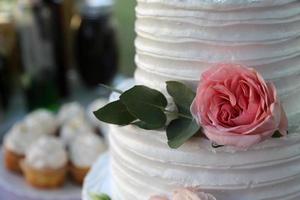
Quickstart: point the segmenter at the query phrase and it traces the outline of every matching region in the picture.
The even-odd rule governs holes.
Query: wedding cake
[[[246,149],[241,149],[230,145],[219,148],[213,148],[210,140],[195,136],[177,149],[173,149],[168,146],[168,139],[164,130],[145,130],[132,125],[123,127],[112,125],[110,131],[110,147],[113,193],[112,199],[137,200],[148,200],[152,195],[171,194],[176,188],[197,188],[203,192],[211,194],[218,200],[300,200],[300,134],[298,130],[300,107],[300,1],[296,0],[138,0],[136,10],[136,58],[137,69],[135,75],[136,85],[143,85],[160,90],[166,95],[166,81],[173,80],[185,83],[195,89],[203,72],[207,71],[210,67],[222,63],[238,63],[257,70],[265,80],[273,82],[277,90],[277,94],[289,121],[289,134],[281,138],[269,138]]]

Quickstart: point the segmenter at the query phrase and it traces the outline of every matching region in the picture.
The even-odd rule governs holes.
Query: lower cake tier
[[[160,194],[169,194],[175,189],[182,187],[196,187],[205,192],[211,193],[219,200],[300,200],[300,133],[290,133],[288,137],[276,139],[270,139],[247,150],[243,151],[230,147],[213,148],[208,140],[200,137],[196,137],[178,149],[172,149],[168,147],[166,135],[164,131],[146,131],[132,126],[124,127],[111,126],[110,138],[111,148],[111,163],[114,189],[114,193],[119,196],[112,199],[133,200],[148,200],[151,195]]]

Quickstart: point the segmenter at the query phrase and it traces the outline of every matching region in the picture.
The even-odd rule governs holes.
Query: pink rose
[[[260,74],[253,69],[235,64],[220,64],[210,69],[202,74],[202,79],[199,84],[196,97],[191,107],[191,111],[198,122],[202,127],[206,136],[211,140],[220,145],[228,145],[243,148],[247,148],[264,140],[271,137],[277,129],[283,135],[287,135],[287,129],[288,125],[287,118],[283,109],[277,96],[276,89],[272,83],[266,83]]]
[[[176,189],[173,195],[173,199],[171,200],[215,200],[217,199],[210,194],[208,194],[203,192],[199,192],[195,190],[183,188],[181,189]]]

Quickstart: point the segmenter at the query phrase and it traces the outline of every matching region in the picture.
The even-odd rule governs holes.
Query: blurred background
[[[0,0],[0,134],[1,138],[14,123],[24,117],[27,113],[39,108],[46,108],[55,112],[64,102],[77,101],[86,106],[96,98],[108,96],[109,92],[98,85],[102,84],[116,84],[125,78],[132,76],[135,68],[134,63],[134,11],[135,1],[128,0]]]

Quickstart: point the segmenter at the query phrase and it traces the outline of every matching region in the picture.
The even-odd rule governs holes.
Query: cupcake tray
[[[71,183],[72,182],[68,182],[61,188],[53,190],[42,190],[36,189],[32,187],[26,183],[24,177],[10,172],[5,168],[3,158],[3,150],[0,153],[0,200],[81,200],[81,187]]]

